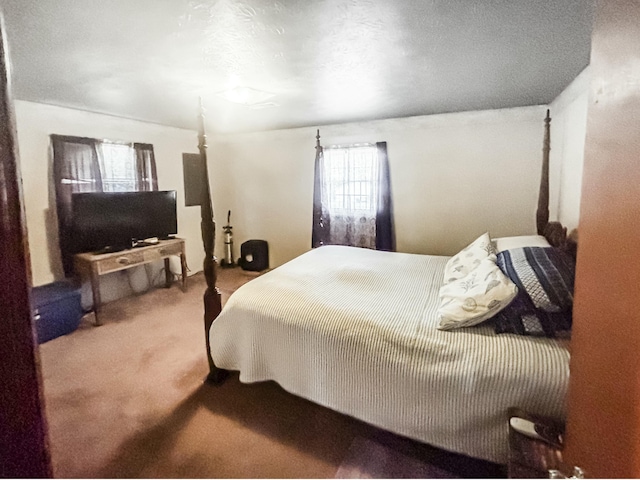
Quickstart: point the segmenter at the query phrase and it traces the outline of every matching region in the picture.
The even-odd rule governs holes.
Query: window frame
[[[326,197],[323,201],[330,212],[339,215],[375,215],[377,211],[379,174],[377,145],[368,143],[359,143],[350,145],[332,145],[323,149],[324,161],[323,171],[326,190]],[[354,165],[353,162],[360,162],[360,165]],[[364,208],[358,205],[366,204]]]

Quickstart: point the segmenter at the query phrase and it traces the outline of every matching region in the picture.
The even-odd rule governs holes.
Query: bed
[[[205,272],[209,286],[205,295],[205,330],[211,382],[222,382],[229,370],[239,371],[241,382],[275,381],[291,393],[398,434],[452,451],[499,463],[507,463],[507,410],[513,406],[561,420],[565,415],[565,400],[569,374],[569,352],[567,339],[496,334],[490,324],[450,331],[438,329],[439,292],[449,257],[376,251],[353,247],[323,246],[312,250],[240,287],[230,298],[222,311],[215,283],[215,262],[205,259]],[[575,248],[561,225],[548,221],[548,212],[538,210],[538,230],[554,245],[567,249]],[[542,207],[548,200],[549,118],[547,114],[541,188]],[[209,216],[213,211],[203,213],[203,234]]]

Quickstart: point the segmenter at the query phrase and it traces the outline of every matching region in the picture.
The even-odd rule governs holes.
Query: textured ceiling
[[[199,96],[203,97],[209,130],[218,133],[307,126],[458,111],[499,108],[550,103],[589,62],[591,26],[591,0],[209,0],[0,0],[6,24],[13,67],[14,98],[70,107],[187,128],[195,128]],[[234,105],[216,94],[235,86],[252,87],[275,95],[264,102],[253,106]]]

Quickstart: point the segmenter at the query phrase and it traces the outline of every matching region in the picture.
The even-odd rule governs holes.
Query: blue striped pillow
[[[500,333],[511,333],[552,337],[566,335],[571,327],[575,270],[575,263],[571,257],[559,250],[552,247],[523,247],[500,252],[497,256],[497,265],[518,287],[519,293],[509,305],[495,316],[495,332]]]

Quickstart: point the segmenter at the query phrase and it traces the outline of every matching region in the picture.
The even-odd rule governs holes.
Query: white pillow
[[[502,272],[492,258],[487,257],[471,272],[463,278],[442,286],[440,290],[441,305],[439,309],[440,319],[438,329],[448,330],[476,325],[487,319],[492,317],[508,305],[518,292],[517,286],[506,276]]]
[[[464,277],[480,264],[482,260],[489,257],[495,262],[496,257],[489,233],[484,233],[470,244],[450,259],[445,266],[444,273],[444,283],[446,284]]]
[[[507,250],[524,247],[549,247],[550,245],[546,238],[541,235],[526,235],[524,236],[520,236],[502,237],[493,239],[496,253]]]

